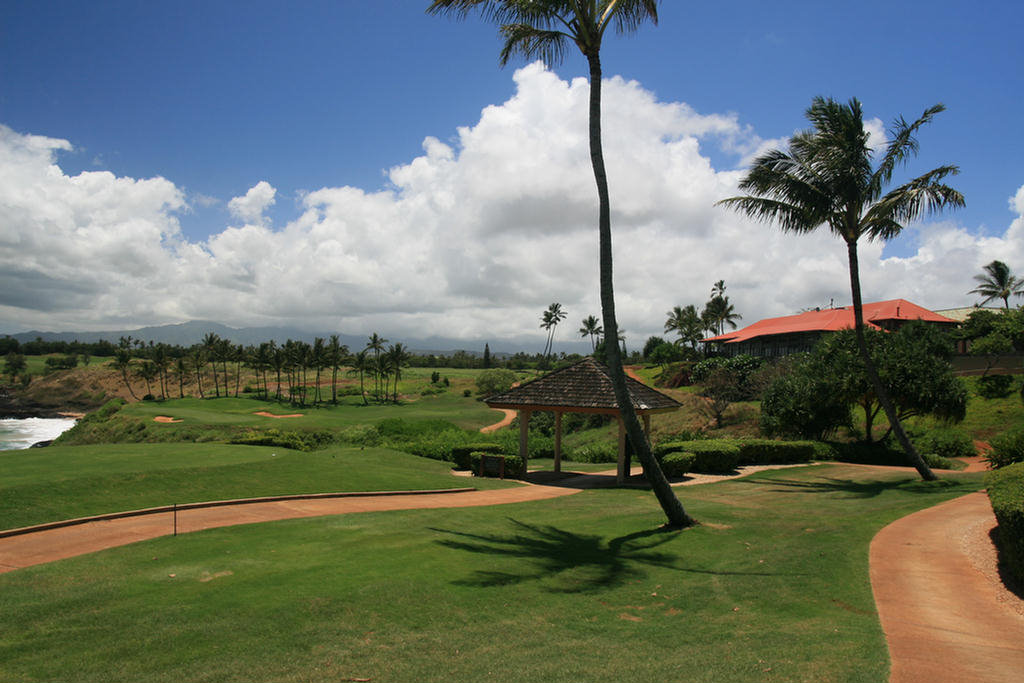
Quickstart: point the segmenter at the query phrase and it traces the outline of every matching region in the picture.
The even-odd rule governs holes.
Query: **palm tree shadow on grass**
[[[576,533],[550,525],[533,525],[509,518],[509,522],[517,528],[517,532],[510,534],[476,534],[436,528],[430,530],[451,536],[435,542],[450,549],[511,559],[509,566],[521,571],[476,570],[470,577],[451,581],[456,586],[489,587],[515,585],[531,581],[546,581],[555,584],[543,587],[547,592],[582,593],[606,589],[645,577],[644,566],[653,567],[688,573],[726,575],[771,576],[769,572],[739,572],[717,571],[683,566],[679,554],[656,549],[674,538],[678,530],[659,528],[636,532],[606,541],[600,536]]]
[[[865,481],[836,478],[822,478],[812,481],[769,478],[747,478],[738,480],[734,483],[740,484],[778,487],[775,492],[786,493],[813,492],[818,493],[845,493],[851,498],[874,498],[887,491],[896,490],[922,494],[938,493],[953,487],[960,486],[959,482],[944,480],[925,482],[915,478],[881,481],[883,480]]]

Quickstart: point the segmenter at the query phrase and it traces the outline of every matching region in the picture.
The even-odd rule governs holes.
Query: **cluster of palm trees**
[[[725,293],[726,286],[724,280],[720,280],[713,284],[710,299],[699,314],[694,305],[690,304],[683,307],[677,306],[667,313],[664,329],[666,333],[675,332],[678,336],[677,344],[687,345],[695,349],[706,333],[717,335],[722,334],[726,325],[733,329],[737,327],[736,321],[743,318],[738,314]]]
[[[367,375],[374,381],[373,399],[377,401],[398,401],[398,385],[403,368],[408,365],[411,354],[402,343],[387,345],[388,340],[374,333],[363,350],[352,355],[336,334],[326,339],[318,337],[311,343],[289,339],[280,346],[275,340],[249,346],[239,345],[209,332],[200,343],[185,348],[121,337],[114,361],[131,396],[138,399],[129,376],[144,380],[147,396],[166,398],[171,394],[170,388],[176,380],[179,397],[184,397],[186,384],[195,383],[200,398],[237,396],[241,393],[243,368],[250,370],[255,379],[256,394],[266,399],[285,400],[300,406],[337,403],[339,375],[343,369],[360,378],[360,393],[365,404],[369,402],[365,385]],[[324,395],[324,377],[329,372],[330,398]],[[212,393],[203,378],[212,374]]]

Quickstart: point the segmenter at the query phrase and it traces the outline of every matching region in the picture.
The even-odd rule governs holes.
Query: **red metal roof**
[[[713,342],[736,343],[763,336],[808,332],[818,332],[835,331],[854,327],[854,315],[852,305],[842,308],[818,310],[794,315],[765,319],[739,330],[704,339],[703,342]],[[894,320],[920,320],[943,323],[956,324],[955,320],[950,319],[903,299],[896,299],[887,301],[863,304],[863,309],[865,321],[869,327],[879,328],[878,322]]]

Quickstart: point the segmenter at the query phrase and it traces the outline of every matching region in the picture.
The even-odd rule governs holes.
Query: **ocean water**
[[[76,420],[71,418],[0,418],[0,451],[28,448],[33,444],[42,441],[54,439],[75,424]]]

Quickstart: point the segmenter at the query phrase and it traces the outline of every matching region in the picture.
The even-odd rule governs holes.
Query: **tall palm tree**
[[[398,383],[401,377],[401,371],[402,367],[407,366],[411,355],[402,343],[397,343],[389,347],[387,353],[387,357],[394,376],[393,403],[398,403]]]
[[[191,353],[192,365],[195,370],[199,394],[201,399],[205,397],[202,384],[202,369],[207,363],[207,352],[205,346],[198,344],[192,347]]]
[[[385,344],[389,341],[374,332],[369,339],[367,344],[364,350],[373,351],[374,355],[374,360],[375,394],[378,401],[380,398],[380,377],[377,371],[380,367],[380,360],[381,354],[385,349]]]
[[[979,286],[968,293],[977,294],[986,297],[981,301],[981,305],[1000,297],[1004,302],[1004,307],[1009,310],[1008,300],[1010,296],[1024,296],[1024,278],[1016,277],[1012,274],[1009,268],[1003,261],[994,260],[984,267],[984,274],[974,276],[975,280],[979,282]]]
[[[788,151],[773,150],[757,158],[738,188],[751,193],[718,202],[759,220],[776,221],[785,232],[809,233],[824,225],[846,242],[855,322],[855,333],[866,372],[901,446],[923,479],[932,480],[936,478],[909,441],[872,360],[865,339],[857,247],[859,238],[891,239],[900,233],[905,223],[927,213],[965,204],[961,194],[941,181],[959,172],[957,166],[940,166],[883,194],[895,170],[918,151],[916,132],[945,108],[940,104],[930,107],[912,124],[899,117],[889,130],[890,138],[877,165],[864,124],[861,103],[854,98],[845,104],[817,96],[805,114],[814,127],[793,136]]]
[[[552,336],[552,329],[554,324],[550,309],[546,309],[542,314],[540,327],[546,330],[546,341],[542,354],[543,358],[547,358]]]
[[[592,351],[596,350],[596,339],[603,333],[603,329],[600,324],[600,319],[590,314],[587,318],[583,319],[581,328],[579,330],[582,337],[589,337],[592,342]]]
[[[217,352],[219,347],[220,339],[217,334],[211,332],[204,335],[202,343],[207,353],[213,372],[213,379],[215,387],[216,396],[220,397],[220,391],[219,387],[217,366],[216,362],[218,358]]]
[[[336,334],[332,334],[329,339],[327,350],[327,362],[332,371],[332,378],[331,382],[332,390],[332,404],[337,404],[337,378],[340,367],[344,364],[345,360],[348,355],[348,347],[340,343],[340,337]]]
[[[689,345],[694,348],[701,339],[705,328],[701,316],[697,313],[696,308],[692,303],[684,307],[676,306],[667,313],[667,319],[664,325],[664,332],[675,331],[679,337],[676,344]]]
[[[541,327],[547,330],[548,334],[544,354],[545,357],[550,356],[552,350],[554,330],[561,321],[567,317],[567,313],[562,308],[561,303],[553,302],[549,306],[542,315]]]
[[[706,304],[701,316],[707,328],[716,334],[722,334],[727,323],[732,329],[736,329],[737,325],[735,321],[743,317],[735,312],[734,306],[729,302],[729,298],[720,294],[715,294]]]
[[[128,370],[131,364],[132,357],[131,355],[130,344],[126,342],[122,336],[120,345],[116,352],[115,359],[116,366],[121,372],[123,380],[129,392],[133,399],[138,400],[138,397],[135,395],[128,377]]]
[[[365,373],[372,367],[373,362],[365,349],[354,354],[351,359],[352,365],[350,372],[352,374],[358,374],[360,382],[360,394],[363,400],[364,405],[368,405],[365,389],[364,382]]]
[[[499,25],[504,41],[499,61],[503,66],[515,55],[541,59],[550,65],[560,63],[568,49],[574,44],[586,59],[589,67],[589,147],[599,203],[599,261],[602,316],[606,338],[618,339],[618,325],[615,311],[609,189],[603,154],[601,127],[602,68],[600,54],[605,31],[612,25],[618,33],[631,33],[647,20],[657,24],[657,0],[433,0],[427,12],[451,14],[461,18],[476,10]],[[629,395],[620,350],[617,344],[606,345],[609,374],[625,428],[650,484],[670,524],[677,527],[691,526],[694,522],[685,511],[653,456]]]

